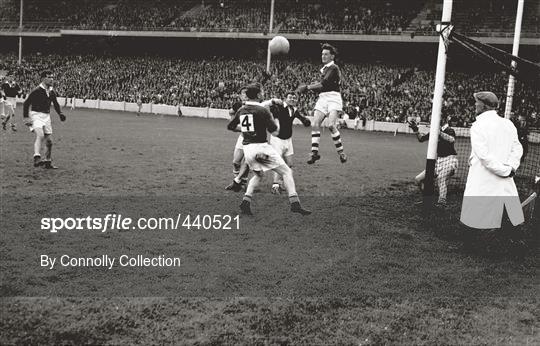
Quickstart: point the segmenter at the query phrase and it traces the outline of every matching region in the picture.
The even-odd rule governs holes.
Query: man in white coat
[[[512,122],[499,116],[496,111],[499,103],[496,95],[491,92],[483,91],[474,94],[476,111],[476,119],[470,130],[470,136],[472,149],[469,161],[470,166],[465,189],[461,213],[461,221],[464,225],[476,229],[500,229],[505,210],[510,222],[515,226],[524,222],[524,217],[518,193],[513,177],[520,164],[520,160],[523,150],[518,138],[516,128]]]

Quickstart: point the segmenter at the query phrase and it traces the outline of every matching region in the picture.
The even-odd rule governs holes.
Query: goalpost
[[[22,41],[23,21],[23,0],[20,0],[20,7],[19,26],[19,38],[18,57],[18,65],[21,65],[22,61]]]
[[[270,15],[269,27],[268,34],[271,35],[273,31],[274,11],[275,0],[271,0]],[[269,39],[268,42],[267,52],[267,56],[266,71],[270,74],[271,57],[270,44],[271,39]]]
[[[509,119],[512,109],[512,102],[514,94],[514,87],[516,78],[526,85],[532,88],[538,88],[540,77],[540,65],[526,60],[517,56],[519,50],[521,25],[524,8],[524,0],[517,0],[517,10],[512,54],[500,49],[476,41],[454,31],[450,22],[453,0],[444,0],[441,24],[437,28],[439,35],[439,47],[431,118],[429,142],[426,163],[426,174],[424,192],[424,202],[432,204],[435,193],[435,171],[437,167],[437,150],[445,80],[445,73],[449,42],[457,44],[476,56],[481,58],[509,73],[505,112],[504,116]],[[524,159],[515,179],[520,183],[525,197],[529,195],[540,187],[537,181],[533,181],[536,175],[540,175],[540,157],[538,153],[539,149],[537,144],[530,146],[529,154]],[[466,158],[470,153],[470,148],[468,152],[457,153],[461,156],[460,172],[466,174]],[[463,148],[468,148],[469,138],[462,140]]]
[[[444,0],[442,13],[441,24],[437,27],[437,31],[440,32],[436,72],[434,93],[432,105],[432,110],[430,124],[430,133],[428,145],[426,165],[426,176],[424,184],[424,197],[432,197],[434,194],[434,183],[435,169],[437,157],[437,150],[441,115],[445,78],[445,74],[447,55],[447,51],[446,40],[451,29],[450,25],[453,0]]]
[[[522,19],[523,14],[524,0],[518,0],[518,4],[516,18],[512,55],[514,56],[518,56],[520,40]],[[509,78],[507,92],[505,111],[504,117],[509,119],[512,111],[513,96],[514,92],[515,77],[510,73]],[[511,64],[512,68],[515,68],[517,64],[515,60],[512,60]]]

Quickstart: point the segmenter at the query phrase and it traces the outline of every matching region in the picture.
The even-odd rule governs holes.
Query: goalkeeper
[[[456,151],[454,147],[455,139],[455,132],[448,124],[449,117],[441,117],[441,125],[437,149],[437,160],[435,169],[435,173],[439,190],[438,205],[443,207],[446,206],[447,189],[447,185],[450,177],[454,175],[458,168],[458,161]],[[423,142],[429,139],[429,132],[425,134],[420,133],[418,126],[414,120],[409,122],[409,126],[417,136],[419,142]],[[425,170],[415,177],[415,181],[422,191],[425,177]]]

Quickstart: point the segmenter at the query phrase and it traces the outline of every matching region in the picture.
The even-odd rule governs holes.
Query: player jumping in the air
[[[279,120],[280,127],[277,136],[270,136],[270,144],[282,157],[287,165],[292,169],[292,158],[294,153],[292,139],[292,127],[294,119],[298,119],[307,127],[311,125],[310,120],[302,115],[296,107],[298,100],[296,93],[291,91],[287,93],[285,101],[281,104],[275,104],[270,107],[270,109],[274,117]],[[279,194],[282,187],[282,180],[280,175],[274,172],[274,179],[271,192],[275,194]]]
[[[53,166],[51,156],[53,143],[51,139],[52,131],[50,112],[51,102],[59,116],[61,121],[65,121],[66,117],[61,111],[59,104],[58,105],[56,94],[52,87],[53,83],[53,75],[51,71],[45,71],[41,73],[41,84],[32,91],[24,103],[23,112],[23,116],[25,123],[36,136],[34,144],[34,167],[42,166],[47,169],[56,169],[57,167]],[[46,147],[44,160],[41,159],[41,149],[44,142]],[[33,109],[29,112],[30,107]]]
[[[244,137],[243,146],[244,156],[247,163],[255,173],[249,182],[242,202],[240,206],[242,212],[248,215],[252,215],[251,208],[251,202],[254,191],[257,186],[262,180],[264,171],[272,170],[282,176],[285,188],[288,193],[291,206],[291,211],[305,215],[311,214],[311,211],[302,208],[295,187],[292,171],[287,165],[282,158],[268,142],[268,131],[277,135],[279,130],[279,121],[273,119],[272,115],[269,110],[263,107],[258,101],[262,99],[263,92],[262,87],[258,84],[250,84],[245,91],[248,98],[244,106],[239,109],[234,118],[228,125],[229,130],[234,131],[239,124]]]
[[[340,133],[337,128],[337,122],[339,117],[339,113],[343,111],[342,98],[340,92],[340,85],[341,73],[339,67],[334,63],[337,52],[336,48],[330,44],[326,43],[322,45],[322,53],[321,58],[324,65],[321,71],[321,81],[308,85],[302,84],[297,88],[297,92],[302,93],[311,90],[318,92],[319,96],[315,106],[314,115],[314,123],[313,121],[311,156],[307,163],[312,164],[320,159],[319,150],[320,137],[321,135],[320,128],[324,119],[328,117],[331,135],[341,162],[344,163],[348,160],[343,147]]]
[[[441,206],[446,206],[447,186],[449,178],[454,175],[458,168],[458,163],[457,154],[454,146],[456,133],[448,124],[448,118],[443,116],[441,119],[441,127],[438,141],[437,152],[437,160],[436,162],[435,173],[439,190],[438,204]],[[417,125],[415,121],[410,121],[409,126],[417,136],[419,141],[423,142],[429,139],[429,132],[425,134],[420,133]],[[415,177],[415,181],[418,186],[422,188],[426,173],[425,170]]]
[[[16,104],[17,102],[16,97],[20,96],[22,93],[20,86],[14,80],[13,76],[8,76],[6,82],[2,84],[1,89],[2,94],[4,99],[4,104],[5,114],[2,114],[2,126],[3,130],[6,130],[6,126],[15,115]],[[16,125],[12,120],[10,126],[12,131],[16,131]]]

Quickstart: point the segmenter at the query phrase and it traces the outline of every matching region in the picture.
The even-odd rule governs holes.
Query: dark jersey
[[[49,114],[50,112],[50,106],[52,102],[55,109],[58,114],[62,113],[61,112],[60,107],[57,101],[56,94],[52,89],[47,92],[43,87],[38,87],[32,91],[24,103],[23,110],[23,117],[29,117],[29,109],[31,105],[33,111],[38,112]]]
[[[273,105],[270,109],[274,118],[278,119],[280,124],[280,128],[278,138],[283,139],[288,139],[292,137],[292,127],[294,119],[297,118],[304,123],[308,119],[301,115],[299,111],[295,107],[283,105]]]
[[[340,79],[341,75],[339,67],[335,64],[331,64],[333,65],[323,67],[321,75],[321,80],[322,88],[319,92],[326,92],[333,91],[340,92]]]
[[[439,138],[437,148],[437,157],[446,157],[452,155],[458,155],[454,147],[454,143],[447,141],[440,137]],[[451,127],[447,126],[442,132],[454,138],[456,137],[455,131]],[[419,141],[423,142],[429,139],[429,133],[419,138]]]
[[[3,83],[1,87],[3,92],[6,97],[17,97],[19,94],[20,96],[21,91],[20,86],[15,83],[11,84],[6,82],[7,83]]]
[[[518,138],[521,144],[525,143],[529,143],[528,142],[529,129],[528,126],[522,126],[519,124],[516,125],[517,130]]]
[[[233,103],[232,108],[233,112],[235,113],[243,106],[244,102],[240,101],[237,101]]]
[[[521,160],[523,161],[528,153],[529,149],[529,144],[528,137],[530,130],[529,132],[529,127],[528,125],[522,126],[519,122],[515,125],[517,129],[518,139],[522,146],[523,150],[523,152]]]
[[[256,143],[263,143],[267,142],[267,132],[271,132],[276,131],[277,127],[269,110],[256,103],[248,102],[238,110],[235,116],[228,125],[228,129],[234,131],[239,124],[244,138],[243,145],[246,145]]]

